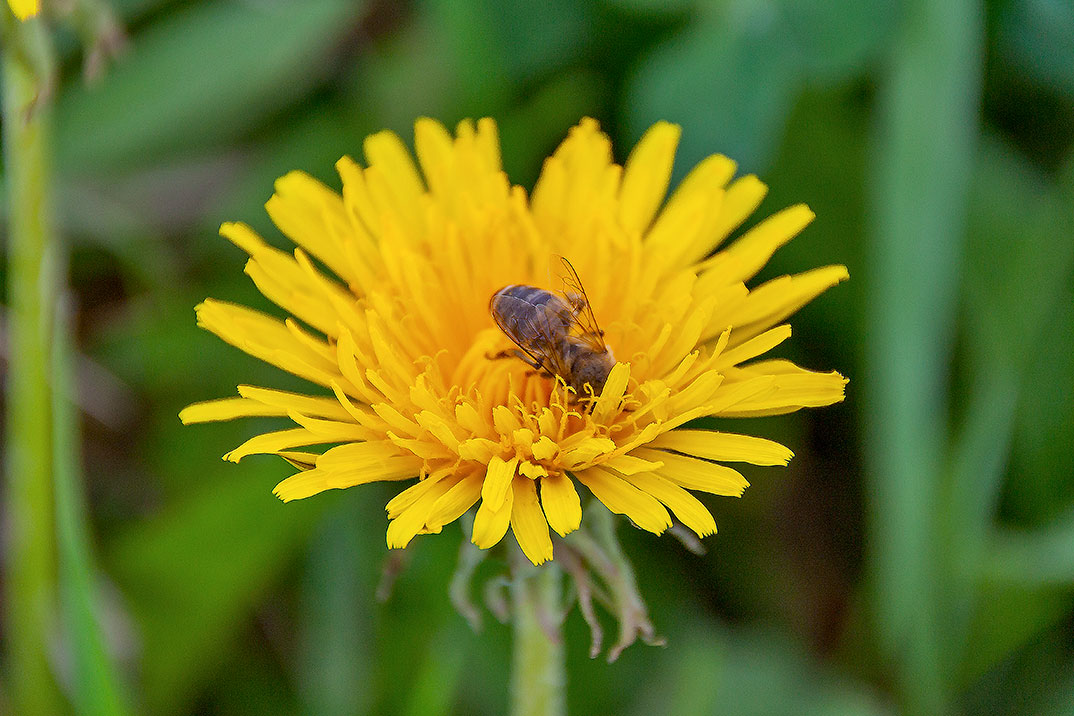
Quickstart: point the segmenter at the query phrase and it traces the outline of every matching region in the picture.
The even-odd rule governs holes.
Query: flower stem
[[[562,588],[561,569],[554,563],[547,563],[540,567],[534,567],[517,548],[514,555],[512,590],[514,635],[511,713],[515,716],[561,716],[566,713],[565,700],[565,654],[560,626],[562,607]]]
[[[54,632],[56,613],[56,556],[52,478],[52,439],[51,342],[59,273],[57,246],[51,221],[50,188],[48,40],[41,20],[19,23],[2,7],[3,38],[0,54],[3,76],[2,111],[4,160],[7,192],[9,289],[7,319],[8,353],[5,464],[6,546],[4,607],[8,696],[13,713],[29,715],[62,713],[62,700],[48,660],[48,647]]]

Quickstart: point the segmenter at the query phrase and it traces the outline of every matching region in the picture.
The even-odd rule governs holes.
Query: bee
[[[489,301],[489,310],[497,326],[518,346],[492,357],[517,357],[546,376],[558,376],[579,396],[595,397],[600,394],[615,363],[612,352],[605,342],[577,273],[566,258],[560,257],[562,267],[563,291],[559,293],[527,285],[508,285],[495,292]]]

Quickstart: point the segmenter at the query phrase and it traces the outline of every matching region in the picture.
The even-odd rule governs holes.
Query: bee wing
[[[527,313],[521,325],[510,326],[498,311],[490,311],[498,328],[538,365],[545,371],[564,378],[570,374],[560,355],[557,344],[557,332],[554,327],[557,317],[551,314],[551,309],[542,306]],[[558,321],[562,326],[562,317],[558,317]]]
[[[579,335],[591,349],[597,352],[604,352],[606,347],[603,337],[603,332],[599,327],[585,291],[575,269],[565,257],[560,256],[560,270],[559,275],[562,281],[564,295],[572,309],[572,326],[577,327]]]
[[[537,312],[536,321],[540,326],[536,333],[537,337],[537,344],[541,347],[542,363],[547,371],[565,380],[569,380],[570,370],[564,361],[560,348],[560,342],[565,336],[563,330],[554,328],[556,324],[562,326],[563,316],[555,314],[550,307],[544,305],[543,310]]]

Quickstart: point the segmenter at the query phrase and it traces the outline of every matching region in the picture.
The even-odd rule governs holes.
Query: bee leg
[[[508,349],[495,354],[486,354],[487,360],[497,360],[511,358],[518,358],[538,371],[543,370],[543,366],[539,363],[535,361],[528,355],[518,349]]]

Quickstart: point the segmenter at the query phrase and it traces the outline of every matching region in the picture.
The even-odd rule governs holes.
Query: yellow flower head
[[[8,0],[9,7],[15,16],[20,20],[25,20],[38,14],[40,10],[40,0]]]
[[[733,180],[735,162],[712,155],[696,167],[664,203],[680,128],[663,122],[651,127],[622,167],[613,162],[610,142],[592,119],[583,120],[547,161],[531,197],[502,172],[496,126],[490,119],[460,123],[454,137],[438,122],[422,118],[415,126],[417,166],[397,135],[384,131],[365,140],[366,168],[346,156],[337,163],[343,195],[296,171],[279,179],[266,209],[277,226],[298,246],[292,254],[272,248],[244,224],[224,224],[221,233],[251,255],[245,270],[263,294],[292,316],[282,321],[251,309],[211,299],[197,306],[198,323],[232,345],[327,389],[318,397],[239,385],[240,397],[193,404],[180,415],[186,423],[254,416],[288,416],[296,427],[255,437],[224,457],[235,462],[249,454],[276,453],[302,470],[274,488],[284,501],[374,481],[414,481],[388,503],[387,546],[404,547],[419,533],[436,533],[478,504],[471,540],[482,549],[499,543],[510,527],[527,557],[537,565],[553,557],[549,528],[563,536],[580,527],[582,486],[612,511],[657,534],[672,525],[671,514],[701,537],[717,531],[712,515],[689,490],[738,497],[749,483],[724,461],[783,466],[792,451],[763,438],[683,427],[696,418],[771,415],[841,401],[846,381],[836,373],[810,372],[782,359],[754,360],[791,336],[783,320],[822,291],[847,277],[845,267],[833,266],[775,279],[750,290],[743,284],[814,217],[804,204],[785,209],[748,230],[726,248],[712,253],[759,205],[767,188],[752,175]],[[573,263],[616,362],[600,394],[585,400],[517,358],[496,357],[517,347],[489,315],[490,297],[505,285],[519,284],[555,291],[558,255]],[[296,448],[332,445],[319,454]]]

